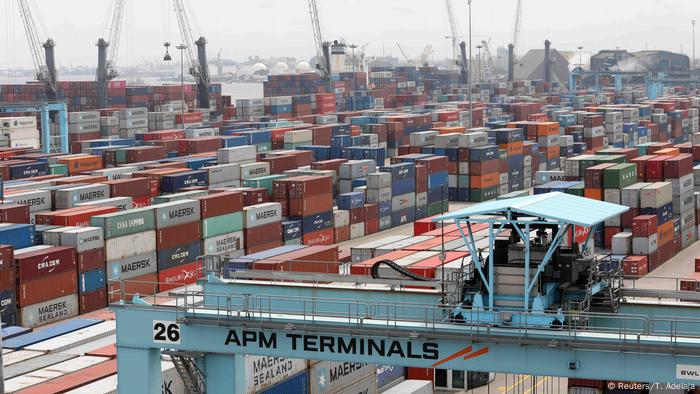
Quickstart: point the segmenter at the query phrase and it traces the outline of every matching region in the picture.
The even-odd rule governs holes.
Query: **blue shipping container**
[[[19,179],[37,176],[47,175],[49,171],[48,164],[44,162],[35,162],[26,164],[12,165],[10,168],[10,175],[12,179]]]
[[[381,166],[379,170],[381,172],[390,172],[392,175],[392,181],[394,181],[409,178],[415,178],[415,163],[409,162],[404,163],[398,163],[386,166]]]
[[[302,220],[288,220],[282,222],[282,226],[283,238],[284,241],[300,238],[302,237]]]
[[[32,246],[35,244],[35,226],[30,224],[10,224],[0,226],[0,244],[8,245],[12,245],[15,250]]]
[[[406,178],[392,181],[392,196],[395,196],[415,192],[415,178]]]
[[[7,341],[3,341],[3,348],[13,349],[17,350],[28,346],[78,330],[103,322],[105,320],[89,319],[83,319],[82,318],[61,322],[56,324],[42,329],[42,330],[29,333],[8,339]]]
[[[309,380],[308,372],[303,372],[282,382],[276,385],[266,389],[260,392],[260,394],[308,394]]]
[[[365,203],[365,194],[362,192],[350,192],[348,193],[343,193],[338,195],[337,198],[338,208],[342,210],[348,210],[363,207]]]
[[[31,332],[33,329],[19,326],[7,326],[2,328],[1,333],[3,340],[6,340],[17,336],[26,334]]]
[[[377,382],[377,387],[380,388],[400,378],[404,377],[404,367],[387,365],[378,365],[376,370]]]
[[[175,246],[170,248],[162,249],[158,251],[158,269],[159,271],[189,263],[194,262],[201,253],[201,245],[200,241],[198,241],[188,244]]]
[[[409,208],[404,210],[396,211],[392,212],[392,227],[394,227],[415,221],[415,208]]]
[[[183,188],[198,186],[208,186],[208,171],[190,171],[186,172],[161,176],[161,192],[170,193],[174,193]]]
[[[302,218],[302,223],[303,232],[308,233],[325,229],[333,227],[333,211],[327,211],[319,214],[308,216]]]
[[[80,279],[79,287],[80,293],[87,293],[101,289],[105,289],[105,271],[101,269],[80,273]]]

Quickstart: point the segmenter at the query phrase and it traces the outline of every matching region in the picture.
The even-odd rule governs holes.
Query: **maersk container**
[[[105,242],[106,254],[105,258],[107,261],[120,259],[124,259],[131,256],[139,255],[156,250],[156,232],[152,230],[109,239]]]
[[[54,353],[62,352],[93,341],[115,334],[116,330],[116,322],[113,320],[109,320],[71,332],[64,335],[47,340],[27,347],[26,350],[44,351]]]
[[[35,226],[32,224],[20,224],[0,223],[0,244],[8,245],[12,245],[14,249],[26,248],[34,245],[35,241]]]
[[[3,348],[14,349],[22,349],[28,346],[81,329],[90,326],[100,323],[103,320],[91,319],[86,319],[80,318],[78,319],[68,320],[51,326],[44,329],[23,335],[3,341]]]
[[[204,239],[202,243],[202,253],[209,255],[221,255],[234,253],[243,249],[244,245],[244,235],[243,231],[237,231],[235,232],[227,233],[222,235]]]
[[[23,326],[28,327],[36,327],[68,319],[72,317],[78,316],[78,294],[70,294],[61,297],[31,305],[20,308],[20,320]]]
[[[157,254],[155,250],[142,254],[141,254],[113,261],[107,261],[106,266],[107,280],[118,279],[125,280],[156,272],[157,272]]]
[[[118,209],[118,211],[123,211],[133,209],[134,206],[132,197],[113,197],[108,199],[98,200],[76,204],[75,207],[114,207]]]
[[[160,190],[165,193],[174,193],[181,189],[189,187],[204,186],[208,185],[208,171],[190,171],[186,172],[164,175],[161,177]]]
[[[30,214],[31,213],[42,211],[50,211],[53,205],[50,191],[44,190],[34,190],[30,191],[7,195],[5,197],[7,202],[13,202],[17,204],[28,205]]]
[[[244,228],[252,228],[275,222],[280,222],[282,219],[282,209],[280,203],[274,203],[266,203],[249,206],[243,208],[245,217],[244,222]]]
[[[76,252],[80,253],[85,251],[104,247],[103,229],[99,227],[85,227],[71,230],[60,233],[60,244],[63,246],[70,246],[74,247]]]
[[[202,220],[202,238],[209,238],[243,230],[243,211],[207,218]]]
[[[65,209],[70,208],[79,203],[97,200],[105,199],[110,197],[109,185],[103,184],[92,184],[90,185],[73,187],[54,191],[54,205],[56,209]]]
[[[360,384],[364,384],[364,380],[370,377],[375,390],[370,392],[376,392],[375,365],[349,362],[323,361],[310,367],[309,374],[309,385],[311,394],[335,394],[343,391],[348,388],[353,388]],[[362,389],[353,393],[365,393]]]
[[[123,167],[116,167],[98,170],[92,171],[90,175],[102,176],[106,176],[110,180],[115,180],[124,178],[126,174],[129,174],[138,170],[138,168],[134,166],[125,166]]]
[[[288,383],[283,389],[280,384],[302,372],[306,375],[307,364],[306,360],[267,356],[254,356],[246,355],[245,360],[246,388],[246,394],[265,393],[284,393],[284,394],[301,392],[305,393],[308,386],[307,378],[303,382],[304,391],[297,391],[301,389],[295,386],[302,381]],[[275,388],[273,392],[267,390]]]
[[[163,394],[179,394],[187,392],[184,384],[172,362],[164,359],[161,363],[161,378],[162,382],[161,387]],[[115,374],[69,391],[65,394],[117,394],[117,384],[118,376]]]
[[[345,388],[333,393],[342,394],[356,394],[360,393],[365,394],[378,394],[377,388],[376,377],[372,375]]]
[[[404,235],[395,235],[389,236],[380,239],[367,242],[351,248],[351,259],[353,263],[358,263],[375,257],[375,249],[376,249],[382,246],[390,244],[410,238],[410,236]]]
[[[180,200],[167,203],[160,204],[152,206],[155,212],[156,226],[158,228],[164,228],[200,220],[201,215],[200,210],[200,205],[199,201],[189,200]]]
[[[87,293],[105,288],[106,284],[105,277],[105,270],[100,269],[83,272],[79,274],[79,289],[80,293]]]
[[[333,211],[328,211],[317,214],[303,217],[302,220],[302,228],[304,233],[308,233],[334,227],[333,226]]]
[[[158,270],[161,271],[197,261],[196,258],[201,255],[201,243],[198,239],[197,241],[187,244],[164,249],[158,251]]]
[[[240,179],[243,180],[267,176],[270,175],[270,162],[254,162],[256,163],[242,164],[240,166]]]
[[[90,217],[90,222],[91,226],[102,227],[104,230],[104,238],[108,239],[155,229],[154,211],[152,207],[144,207],[125,211]]]

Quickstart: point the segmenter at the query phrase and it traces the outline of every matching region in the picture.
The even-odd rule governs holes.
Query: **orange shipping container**
[[[656,155],[673,156],[677,156],[681,153],[680,152],[679,148],[664,148],[666,149],[661,149],[653,153]]]
[[[537,124],[537,136],[544,136],[555,135],[559,134],[559,123],[555,122],[541,122]]]
[[[674,239],[673,221],[670,220],[665,223],[657,227],[658,241],[657,239],[658,248],[665,245]]]
[[[480,175],[470,177],[470,188],[477,188],[481,189],[500,185],[499,184],[499,173],[492,173],[488,174]]]
[[[521,155],[523,154],[523,150],[524,142],[522,141],[516,141],[506,144],[500,144],[498,148],[507,150],[508,157],[509,156]]]
[[[69,174],[73,175],[81,172],[97,170],[103,168],[102,160],[102,156],[90,155],[82,155],[80,156],[71,156],[60,158],[58,159],[58,163],[66,165],[68,170]]]
[[[584,191],[584,197],[596,200],[602,201],[602,193],[603,195],[602,189],[596,188],[585,188]]]

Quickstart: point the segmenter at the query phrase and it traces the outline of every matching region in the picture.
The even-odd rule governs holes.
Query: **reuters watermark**
[[[693,384],[673,383],[648,383],[626,382],[613,382],[611,381],[607,383],[607,388],[610,390],[618,389],[617,390],[684,390],[693,390],[697,387]]]

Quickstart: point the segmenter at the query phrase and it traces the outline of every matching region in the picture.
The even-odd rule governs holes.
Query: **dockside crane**
[[[208,67],[206,51],[207,40],[202,35],[196,40],[194,40],[189,16],[183,0],[172,0],[182,40],[182,43],[187,47],[183,49],[189,63],[189,72],[196,82],[198,93],[198,100],[200,108],[209,108],[209,87],[211,82]],[[196,57],[192,47],[193,43],[197,49],[197,55]]]
[[[45,84],[47,89],[47,97],[49,101],[54,101],[57,97],[57,76],[55,60],[55,43],[52,38],[47,38],[42,44],[36,26],[36,20],[30,8],[27,0],[18,0],[18,4],[20,13],[27,38],[31,54],[37,75],[37,79]],[[41,49],[43,47],[43,54]]]
[[[522,0],[517,0],[515,19],[514,24],[513,39],[512,43],[514,52],[515,55],[518,48],[518,40],[520,39],[520,35],[522,22]]]
[[[461,61],[459,53],[460,53],[460,45],[462,36],[454,14],[454,8],[453,10],[452,0],[445,0],[446,7],[447,11],[450,28],[450,34],[449,38],[451,39],[453,55],[453,60],[456,65],[461,69],[460,61]]]
[[[309,12],[311,20],[317,55],[317,63],[316,67],[326,84],[326,89],[330,91],[331,79],[330,54],[330,42],[324,41],[321,29],[318,13],[318,8],[315,0],[308,0]]]
[[[494,60],[492,56],[490,51],[489,44],[486,40],[482,40],[482,43],[485,54],[487,67],[493,79],[498,79],[498,75]]]
[[[126,0],[114,0],[112,13],[108,23],[109,29],[107,39],[103,37],[98,39],[96,46],[98,47],[98,63],[96,75],[98,99],[98,104],[100,108],[108,108],[108,82],[113,79],[118,75],[116,68],[116,62],[119,49],[120,36]]]

